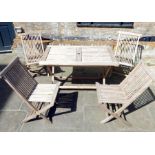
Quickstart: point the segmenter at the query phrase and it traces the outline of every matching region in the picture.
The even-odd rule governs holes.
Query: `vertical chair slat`
[[[4,79],[8,79],[7,80],[13,87],[15,89],[26,99],[28,98],[34,89],[36,87],[37,83],[26,69],[21,63],[18,59],[19,58],[16,58],[18,61],[8,68],[3,72],[2,72]]]
[[[144,65],[142,61],[133,69],[133,70],[126,78],[121,84],[122,90],[124,90],[125,91],[128,98],[134,100],[137,95],[135,94],[139,91],[143,91],[145,90],[145,86],[148,86],[152,81],[152,79],[148,73],[147,69]]]
[[[117,60],[118,60],[121,65],[126,65],[130,67],[134,66],[135,65],[135,61],[137,53],[139,40],[141,36],[142,35],[128,32],[119,32],[116,48],[115,52],[115,56]]]
[[[38,61],[40,61],[43,56],[43,55],[45,52],[42,41],[41,35],[39,34],[25,34],[21,36],[21,39],[24,52],[25,58],[27,65],[30,64],[34,63],[38,63]]]

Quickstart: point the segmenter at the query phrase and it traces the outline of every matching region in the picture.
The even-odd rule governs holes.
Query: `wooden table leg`
[[[50,76],[52,74],[50,66],[48,66],[46,67],[47,71],[47,75]]]
[[[103,85],[107,84],[106,83],[106,78],[107,78],[109,71],[110,73],[111,67],[110,66],[106,68],[104,68],[103,79]],[[110,104],[109,106],[108,103],[104,103],[107,108],[110,107],[112,108]],[[106,115],[108,118],[109,115],[106,111]]]
[[[103,79],[103,85],[105,85],[106,81],[105,80],[105,76]]]
[[[54,69],[55,69],[53,65],[52,67],[52,76],[51,74],[52,83],[54,83]]]
[[[111,66],[106,67],[108,68],[104,68],[103,79],[103,84],[106,84],[106,79],[111,69]]]
[[[103,68],[103,75],[102,73],[103,77],[102,82],[104,86],[106,82],[105,81],[105,74],[106,76],[105,71],[107,69]]]

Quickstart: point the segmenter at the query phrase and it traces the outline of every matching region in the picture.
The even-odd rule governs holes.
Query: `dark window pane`
[[[77,22],[77,26],[80,27],[104,27],[107,28],[105,27],[110,28],[133,28],[134,23],[132,22]]]

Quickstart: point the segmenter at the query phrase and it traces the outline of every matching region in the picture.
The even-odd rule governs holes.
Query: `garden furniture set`
[[[21,97],[31,110],[30,115],[25,118],[24,123],[39,116],[47,120],[47,113],[50,108],[54,106],[56,99],[58,93],[60,89],[96,89],[98,102],[103,108],[108,117],[101,121],[101,123],[105,123],[115,118],[120,119],[124,124],[129,125],[131,124],[121,117],[122,112],[130,105],[148,88],[152,81],[152,79],[146,66],[141,59],[141,53],[138,52],[139,40],[142,35],[128,32],[119,32],[118,38],[116,46],[115,51],[109,46],[82,46],[60,45],[49,45],[45,48],[44,48],[41,36],[40,34],[35,35],[31,34],[25,34],[21,36],[22,43],[25,57],[26,66],[21,63],[18,57],[13,60],[0,74],[1,78],[5,80],[12,89]],[[61,82],[55,81],[55,66],[76,67],[103,67],[103,72],[102,76],[103,81],[101,84],[97,82],[94,86],[78,85],[71,86],[73,85],[65,86],[61,85]],[[35,64],[39,66],[43,66],[47,67],[47,71],[51,76],[51,84],[39,84],[31,75],[26,67],[30,68],[30,66]],[[129,67],[130,71],[129,73],[121,83],[116,85],[106,84],[105,79],[109,76],[110,72],[114,72],[113,68],[121,67],[125,67]],[[114,113],[110,105],[114,105],[116,109]]]

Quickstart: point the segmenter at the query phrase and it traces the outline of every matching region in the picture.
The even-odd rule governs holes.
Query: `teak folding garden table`
[[[52,66],[52,83],[54,83],[54,67],[57,66],[61,66],[76,67],[74,66],[81,67],[104,67],[103,79],[103,83],[105,83],[105,79],[109,71],[112,66],[119,66],[119,64],[115,58],[113,52],[112,48],[109,46],[81,46],[61,45],[49,45],[50,49],[49,52],[45,58],[39,62],[39,66],[40,65]],[[93,87],[87,86],[61,86],[61,88],[70,89],[76,88],[79,89],[96,89],[95,84]]]

